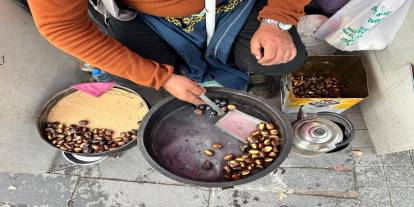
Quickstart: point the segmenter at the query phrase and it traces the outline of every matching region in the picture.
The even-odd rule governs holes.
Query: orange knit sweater
[[[141,57],[110,37],[105,35],[92,23],[87,14],[87,6],[88,0],[29,0],[29,5],[33,15],[36,25],[43,36],[53,45],[71,55],[77,58],[115,75],[126,78],[138,84],[159,89],[165,82],[173,72],[173,67],[168,65],[160,64],[154,61]],[[187,16],[201,11],[204,7],[204,0],[123,0],[126,4],[141,12],[157,16],[170,17],[178,17]],[[264,17],[278,20],[285,23],[296,24],[300,16],[302,16],[304,7],[310,0],[268,0],[268,5],[264,7],[260,13],[258,18]]]

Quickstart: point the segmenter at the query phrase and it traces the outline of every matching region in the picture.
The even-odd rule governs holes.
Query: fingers
[[[205,103],[202,99],[198,98],[200,97],[198,96],[205,92],[200,93],[196,93],[192,91],[189,91],[185,99],[187,100],[184,100],[195,105],[198,105],[205,104]]]
[[[278,47],[277,54],[276,58],[270,63],[268,64],[272,65],[276,65],[279,64],[286,63],[288,59],[290,56],[290,50],[285,50],[287,49],[283,48]]]
[[[292,50],[287,50],[283,57],[282,58],[281,62],[284,63],[289,62],[291,59],[292,54]]]
[[[206,90],[206,89],[195,83],[194,82],[194,86],[191,88],[191,92],[195,95],[199,96],[207,91]]]
[[[296,47],[293,47],[292,50],[291,55],[289,59],[289,61],[291,61],[297,56],[297,52]]]
[[[183,99],[185,99],[184,101],[188,102],[195,105],[200,105],[206,103],[202,100],[196,95],[190,92],[191,93],[188,93],[186,97]]]
[[[250,43],[250,47],[251,53],[255,56],[258,61],[262,59],[263,56],[262,51],[262,46],[260,42],[261,41],[256,40],[252,40]]]
[[[178,75],[172,75],[163,86],[165,90],[166,90],[178,99],[191,103],[195,105],[199,105],[205,103],[198,96],[205,92],[205,89],[193,81],[186,77]]]
[[[269,43],[264,43],[263,45],[262,43],[264,50],[264,54],[262,59],[258,61],[259,64],[266,65],[274,61],[277,56],[277,49],[273,47],[273,45]]]
[[[206,103],[198,97],[200,96],[200,95],[206,92],[206,89],[203,87],[194,82],[191,81],[189,89],[187,91],[185,99],[184,97],[185,101],[186,101],[195,105],[198,105]]]
[[[278,48],[277,52],[275,53],[277,54],[275,59],[273,60],[269,63],[266,65],[275,65],[285,63],[289,61],[291,55],[291,51],[289,50],[283,50],[282,48]]]
[[[271,47],[265,47],[265,53],[265,54],[262,60],[257,63],[261,64],[265,66],[268,66],[286,63],[291,61],[296,57],[297,53],[295,46],[294,45],[289,47],[280,46],[276,46],[278,47],[274,49]],[[273,50],[273,52],[271,51],[266,51],[267,50]]]

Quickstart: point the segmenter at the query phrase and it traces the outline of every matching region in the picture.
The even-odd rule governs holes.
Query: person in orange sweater
[[[92,22],[88,15],[88,0],[29,0],[28,2],[37,27],[42,35],[54,46],[79,59],[116,76],[127,79],[137,84],[158,89],[163,88],[179,99],[196,105],[204,103],[197,97],[205,90],[194,81],[184,75],[176,74],[180,71],[174,69],[182,58],[177,53],[177,48],[172,47],[146,22],[138,15],[129,21],[121,21],[116,18],[109,16],[106,20],[109,33],[105,34]],[[299,68],[304,64],[306,57],[305,49],[294,27],[304,12],[304,7],[310,0],[257,0],[244,25],[234,41],[229,58],[231,63],[243,72],[251,74],[251,89],[255,94],[267,97],[271,96],[276,89],[275,78]],[[181,26],[184,31],[190,30],[190,26],[194,27],[194,21],[187,17],[201,15],[204,8],[204,0],[115,0],[122,7],[146,15],[165,18],[169,23]],[[244,0],[223,0],[218,2],[218,8],[225,12],[232,9],[237,13],[237,6]]]

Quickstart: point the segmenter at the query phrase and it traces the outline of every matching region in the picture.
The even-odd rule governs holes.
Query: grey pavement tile
[[[354,190],[354,184],[353,173],[349,171],[344,171],[340,172],[333,170],[322,169],[300,168],[286,168],[286,171],[281,177],[290,188],[296,191],[306,192],[319,191],[350,192]]]
[[[354,125],[355,129],[367,129],[367,127],[364,119],[361,113],[346,113],[346,117],[350,120],[353,125]]]
[[[31,207],[34,205],[26,204],[28,205],[24,204],[19,204],[8,202],[0,202],[0,207]]]
[[[213,191],[211,196],[210,205],[212,207],[281,207],[340,207],[349,207],[358,206],[358,201],[355,199],[349,199],[329,197],[316,196],[291,194],[270,192],[252,191],[234,190],[222,190],[218,191]]]
[[[281,170],[282,169],[278,169],[278,170],[271,173],[266,176],[256,180],[247,184],[239,185],[234,187],[235,189],[246,190],[264,191],[279,192],[284,192],[288,191],[290,186],[287,185],[286,181],[282,179],[281,174],[282,171],[283,173],[285,169]]]
[[[380,155],[377,155],[374,148],[353,148],[353,152],[354,152],[353,156],[355,161],[355,166],[382,166],[382,160]]]
[[[276,173],[272,173],[263,178],[244,185],[236,186],[235,188],[243,190],[255,190],[279,192],[286,191],[291,191],[303,194],[307,194],[315,192],[336,192],[345,196],[351,197],[356,194],[355,190],[353,174],[352,171],[343,171],[339,172],[334,170],[324,169],[302,168],[284,168],[285,172],[280,169]]]
[[[397,187],[414,187],[414,171],[413,167],[409,166],[411,167],[384,167],[385,173],[387,180],[387,184],[388,186]]]
[[[123,153],[122,153],[121,157],[110,157],[103,161],[98,164],[101,174],[103,178],[114,179],[143,182],[159,183],[170,184],[178,184],[177,182],[166,177],[162,175],[149,165],[142,155],[137,147],[135,147]]]
[[[287,159],[283,162],[281,166],[284,167],[302,167],[325,168],[331,168],[336,166],[353,167],[354,161],[352,156],[351,149],[350,147],[338,152],[326,154],[320,155],[322,156],[312,157],[303,157],[296,154],[292,152],[289,154]]]
[[[385,186],[386,182],[386,179],[383,167],[365,167],[357,166],[355,167],[356,173],[358,186],[375,187],[380,187]]]
[[[70,199],[78,178],[77,176],[57,175],[44,174],[40,175],[26,174],[20,174],[0,173],[0,203],[9,202],[13,204],[23,205],[44,206],[51,206],[56,207],[63,206],[67,206]]]
[[[13,1],[6,1],[0,0],[0,55],[5,55],[6,62],[0,68],[0,123],[1,141],[0,150],[1,158],[0,165],[1,171],[40,174],[46,172],[52,160],[55,150],[40,139],[36,128],[35,121],[45,102],[60,90],[67,89],[70,85],[84,81],[86,77],[83,72],[77,69],[77,62],[72,58],[62,52],[46,41],[40,34],[33,23],[33,18],[27,14]]]
[[[414,205],[414,188],[406,188],[390,187],[389,190],[391,198],[391,202],[393,206],[394,207],[413,207]]]
[[[100,177],[99,168],[98,170],[98,165],[84,166],[77,166],[69,162],[62,156],[61,152],[56,152],[54,156],[53,160],[48,170],[48,172],[55,174],[59,174],[74,175],[89,177]]]
[[[410,153],[412,161],[412,165],[414,166],[414,150],[410,150]]]
[[[388,154],[383,155],[382,158],[384,166],[413,166],[410,153],[409,151],[405,151],[401,152]]]
[[[391,203],[388,188],[384,187],[360,187],[359,190],[359,195],[360,205],[363,207],[391,207]]]
[[[108,206],[119,206],[156,207],[164,206],[173,207],[183,207],[208,206],[209,191],[207,190],[191,187],[170,185],[129,182],[81,178],[72,203],[74,207],[86,207],[95,206],[99,207]]]
[[[72,167],[77,166],[69,162],[63,157],[61,152],[57,150],[53,157],[53,159],[50,166],[49,167],[48,172],[52,172],[57,171],[70,167]]]
[[[52,174],[56,174],[73,175],[84,177],[100,178],[101,176],[97,164],[93,164],[95,165],[85,166],[74,166],[66,168],[56,171],[52,172]]]
[[[351,143],[351,146],[354,147],[374,147],[370,136],[368,130],[355,130],[355,136]]]

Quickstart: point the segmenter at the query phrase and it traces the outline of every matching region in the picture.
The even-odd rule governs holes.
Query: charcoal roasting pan
[[[210,98],[222,98],[236,105],[238,109],[242,111],[265,121],[270,121],[276,124],[280,133],[281,138],[280,153],[273,163],[265,169],[250,176],[236,181],[228,181],[223,178],[223,167],[224,163],[223,156],[227,153],[240,154],[239,146],[242,146],[241,142],[221,131],[213,125],[220,118],[216,117],[212,118],[207,115],[203,115],[199,116],[194,114],[194,106],[183,102],[173,97],[169,97],[156,104],[146,115],[141,123],[138,133],[139,138],[138,143],[139,148],[144,157],[150,165],[163,175],[174,180],[185,184],[203,187],[226,188],[248,183],[263,177],[277,169],[287,157],[291,149],[293,133],[289,122],[278,109],[270,105],[260,98],[244,92],[225,88],[208,88],[207,96]],[[203,153],[203,149],[211,149],[211,145],[216,142],[223,144],[223,148],[219,150],[214,150],[216,154],[212,157],[206,157]],[[213,163],[213,168],[207,171],[200,168],[201,163],[207,160]]]

